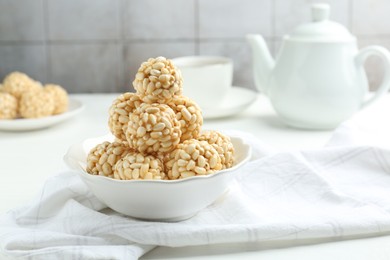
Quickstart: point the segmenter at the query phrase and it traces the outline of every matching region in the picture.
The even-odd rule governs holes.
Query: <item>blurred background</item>
[[[111,92],[122,92],[132,90],[131,83],[140,63],[150,57],[163,56],[170,58],[189,55],[221,55],[233,58],[235,68],[233,85],[254,89],[254,83],[252,78],[251,53],[245,39],[246,33],[258,33],[265,37],[273,54],[277,53],[283,35],[289,33],[295,26],[310,21],[310,4],[316,2],[328,2],[331,6],[331,19],[344,25],[358,37],[359,47],[378,44],[390,49],[390,0],[342,0],[320,1],[296,0],[128,0],[0,0],[0,79],[10,72],[17,70],[23,72],[44,83],[58,83],[72,93]],[[382,77],[381,63],[373,57],[366,62],[371,89],[375,89]]]

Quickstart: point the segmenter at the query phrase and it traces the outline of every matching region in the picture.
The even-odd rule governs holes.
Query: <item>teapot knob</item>
[[[315,22],[320,22],[326,20],[328,20],[330,11],[330,7],[329,4],[323,3],[319,3],[317,4],[313,4],[311,5],[312,21]]]

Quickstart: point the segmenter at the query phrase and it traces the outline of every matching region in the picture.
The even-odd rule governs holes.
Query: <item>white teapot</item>
[[[390,88],[390,54],[388,50],[379,46],[371,46],[358,51],[357,40],[346,28],[339,24],[328,20],[330,7],[326,4],[313,4],[312,9],[312,22],[299,26],[289,36],[284,36],[280,52],[274,61],[263,38],[259,35],[247,35],[247,39],[252,48],[255,83],[258,89],[268,96],[276,112],[287,125],[300,128],[317,129],[331,129],[360,109],[376,100]],[[363,65],[366,58],[371,55],[375,55],[381,58],[385,67],[383,80],[377,91],[368,99],[368,84]]]

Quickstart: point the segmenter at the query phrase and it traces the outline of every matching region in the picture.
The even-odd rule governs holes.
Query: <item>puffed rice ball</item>
[[[18,102],[16,98],[10,94],[9,93],[1,92],[0,93],[0,119],[13,119],[17,117],[18,111]]]
[[[222,169],[221,159],[216,149],[205,141],[199,141],[195,139],[191,139],[179,144],[175,150],[169,154],[168,159],[165,164],[166,171],[170,180],[187,178],[198,175],[208,175]]]
[[[44,88],[45,91],[51,94],[52,98],[53,99],[55,103],[55,107],[53,113],[54,114],[60,114],[65,112],[68,108],[68,94],[66,90],[60,86],[59,85],[51,84],[46,84]]]
[[[87,172],[93,175],[100,175],[109,177],[114,178],[114,174],[115,166],[118,161],[125,156],[131,151],[128,147],[121,143],[115,142],[111,143],[107,141],[97,145],[92,149],[90,151],[87,157],[87,169],[86,167]]]
[[[181,134],[180,125],[173,110],[168,106],[164,104],[156,104],[158,103],[151,104],[143,103],[130,114],[130,119],[126,133],[126,138],[130,147],[135,149],[144,154],[163,153],[169,152],[175,149],[180,140]]]
[[[203,120],[202,113],[200,108],[194,101],[187,97],[183,96],[175,96],[171,101],[167,103],[173,110],[176,114],[176,116],[179,121],[181,126],[182,135],[180,141],[182,142],[189,139],[196,139],[199,135],[203,124]]]
[[[201,141],[206,141],[215,148],[218,152],[221,158],[221,162],[223,166],[223,169],[232,167],[234,163],[234,147],[229,137],[217,131],[211,130],[207,131],[203,131],[197,139]]]
[[[171,60],[167,59],[163,57],[158,57],[156,58],[151,58],[146,61],[142,63],[136,74],[135,79],[133,82],[133,86],[144,102],[151,103],[159,102],[161,103],[165,103],[172,99],[173,95],[180,95],[182,92],[182,78],[181,73],[174,65]]]
[[[145,156],[138,152],[134,152],[128,154],[120,160],[117,163],[115,167],[114,176],[115,179],[126,180],[139,180],[137,179],[146,180],[162,180],[167,178],[164,172],[163,165],[162,161],[152,155],[147,155]]]
[[[122,94],[115,99],[109,109],[109,116],[108,125],[111,132],[118,140],[122,141],[126,141],[126,136],[125,134],[127,130],[127,126],[129,121],[129,116],[142,102],[139,96],[134,93],[128,92]]]
[[[3,91],[9,93],[14,96],[18,99],[20,99],[23,94],[27,92],[32,91],[41,90],[42,86],[39,82],[35,81],[25,74],[20,72],[12,72],[5,77],[3,81]]]
[[[50,94],[42,90],[38,91],[30,91],[23,94],[20,99],[19,104],[19,111],[20,115],[24,118],[35,118],[46,117],[52,115],[55,107],[55,103]]]

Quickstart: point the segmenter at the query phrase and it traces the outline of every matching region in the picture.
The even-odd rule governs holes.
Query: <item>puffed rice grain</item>
[[[153,104],[143,103],[131,113],[129,117],[129,121],[126,133],[126,139],[131,147],[144,154],[162,153],[166,153],[175,149],[180,140],[181,134],[180,125],[173,110],[168,105],[155,103]]]
[[[19,104],[19,111],[20,115],[24,118],[37,118],[44,117],[52,115],[55,107],[55,103],[50,94],[42,90],[36,91],[29,91],[23,94],[20,99]]]
[[[114,178],[115,164],[122,158],[132,151],[126,146],[122,143],[115,142],[111,143],[107,141],[97,145],[92,149],[90,151],[87,157],[87,169],[86,167],[87,172],[93,175],[99,175]]]
[[[152,155],[147,155],[145,156],[140,153],[136,152],[131,152],[124,157],[116,163],[114,174],[114,179],[127,180],[162,180],[167,179],[166,175],[165,175],[162,161],[156,157]]]
[[[134,109],[138,107],[142,102],[139,96],[134,93],[128,92],[122,94],[115,99],[109,109],[109,116],[108,125],[111,132],[115,137],[122,141],[126,141],[126,136],[125,134],[127,130],[127,126],[129,121],[129,117],[130,113],[132,113]]]
[[[60,114],[65,112],[68,108],[68,103],[69,103],[67,91],[65,89],[58,85],[52,84],[46,84],[44,88],[44,91],[49,92],[52,97],[55,103],[55,107],[53,113],[54,114]]]
[[[12,72],[5,77],[3,81],[3,91],[9,93],[14,96],[18,99],[20,99],[23,94],[27,92],[32,91],[41,90],[42,86],[39,82],[35,81],[25,74],[20,72]]]
[[[0,119],[13,119],[17,117],[18,111],[18,102],[16,98],[10,94],[9,93],[1,92],[0,93]]]
[[[195,139],[191,139],[179,144],[175,150],[171,152],[166,160],[165,164],[165,168],[168,175],[168,178],[172,180],[177,179],[181,179],[194,176],[201,175],[208,175],[222,169],[221,159],[218,153],[213,146],[204,141],[199,141]]]
[[[189,139],[196,139],[199,135],[203,124],[203,120],[202,113],[200,108],[194,101],[187,97],[183,96],[174,96],[172,100],[167,103],[173,110],[176,114],[176,116],[179,121],[181,126],[182,135],[180,141],[182,142]]]
[[[144,102],[151,103],[159,102],[161,103],[165,103],[171,100],[174,95],[180,95],[182,92],[182,85],[183,83],[181,73],[174,65],[171,60],[167,59],[163,57],[158,57],[156,58],[151,58],[146,61],[142,63],[136,74],[135,78],[133,82],[133,87],[141,97]]]
[[[229,137],[217,131],[211,130],[207,130],[209,131],[203,131],[197,139],[201,141],[206,141],[215,148],[218,152],[221,158],[221,162],[223,166],[223,169],[232,167],[234,163],[234,147]]]

